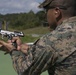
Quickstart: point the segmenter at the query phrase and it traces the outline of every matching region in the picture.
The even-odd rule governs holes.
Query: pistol
[[[4,39],[4,37],[7,37],[8,40],[12,40],[13,37],[18,37],[16,36],[20,37],[24,37],[24,33],[23,32],[13,31],[15,32],[4,30],[0,29],[0,35],[2,35],[2,39]],[[16,48],[17,46],[16,41],[12,43]]]

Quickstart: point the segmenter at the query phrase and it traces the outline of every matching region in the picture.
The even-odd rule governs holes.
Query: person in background
[[[8,51],[12,59],[13,64],[14,68],[18,74],[19,75],[39,75],[43,72],[47,70],[49,75],[76,75],[76,18],[75,14],[76,6],[76,0],[45,0],[39,7],[44,9],[46,11],[47,21],[49,24],[49,28],[53,28],[54,30],[51,32],[43,36],[39,39],[31,46],[30,46],[26,44],[22,44],[20,38],[18,37],[14,37],[12,40],[12,42],[8,41],[10,42],[7,43],[3,41],[0,41],[1,48],[2,47],[7,48],[5,50],[6,51]],[[18,48],[17,46],[17,50],[11,43],[14,41],[16,41]],[[4,50],[3,48],[2,49]]]

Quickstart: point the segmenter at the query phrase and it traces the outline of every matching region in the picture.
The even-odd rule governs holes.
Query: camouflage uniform
[[[19,51],[13,51],[11,55],[13,63],[13,65],[18,74],[19,75],[39,75],[43,72],[47,70],[48,70],[49,75],[76,75],[76,17],[71,17],[71,18],[64,20],[61,25],[58,25],[56,29],[50,33],[45,35],[38,40],[29,50],[27,55],[26,55]]]
[[[70,18],[66,20],[63,21],[61,25],[58,25],[56,29],[50,33],[47,34],[42,37],[36,42],[35,42],[33,46],[29,48],[27,55],[26,55],[23,53],[19,51],[13,51],[11,54],[12,59],[13,63],[14,69],[17,71],[18,75],[39,75],[43,72],[47,70],[48,70],[49,75],[76,75],[76,17],[71,17],[73,18]],[[53,4],[56,4],[52,1],[57,1],[55,0],[46,0],[38,7],[45,8],[48,4],[52,4],[50,5],[52,8]],[[61,5],[58,5],[62,8],[67,8],[65,7],[66,3],[66,2],[62,3],[63,4],[59,3]],[[65,1],[66,1],[67,0],[62,0]],[[64,6],[61,6],[62,5]]]

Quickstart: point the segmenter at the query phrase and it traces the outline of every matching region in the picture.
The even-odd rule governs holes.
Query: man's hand
[[[13,37],[12,40],[8,40],[8,43],[12,44],[14,41],[17,45],[17,50],[21,50],[21,47],[20,47],[22,43],[21,39],[18,37]]]
[[[12,40],[8,40],[8,42],[7,43],[3,41],[0,41],[0,48],[2,48],[2,51],[11,52],[9,51],[15,50],[13,49],[19,50],[26,54],[27,54],[27,51],[29,47],[27,44],[22,44],[22,43],[19,37],[13,37],[13,39]],[[14,42],[15,41],[17,45],[17,48],[15,48],[12,44],[12,42]]]
[[[7,43],[3,41],[0,40],[0,48],[3,50],[1,51],[10,52],[15,49],[16,49],[11,43]]]
[[[18,37],[13,37],[12,40],[8,40],[8,43],[12,44],[10,43],[15,42],[16,42],[17,46],[17,50],[19,50],[26,54],[27,54],[27,49],[28,51],[29,47],[27,44],[22,44],[22,42],[20,38]]]
[[[20,47],[22,52],[26,54],[27,54],[27,52],[29,48],[30,47],[26,44],[21,44]]]

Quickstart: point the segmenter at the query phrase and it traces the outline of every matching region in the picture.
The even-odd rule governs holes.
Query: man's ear
[[[55,15],[56,18],[60,17],[61,13],[60,9],[58,8],[60,7],[56,7],[55,9],[55,13],[54,11]]]

